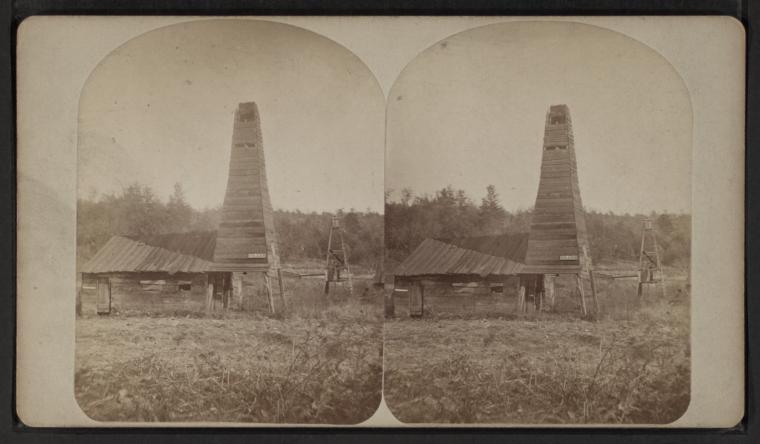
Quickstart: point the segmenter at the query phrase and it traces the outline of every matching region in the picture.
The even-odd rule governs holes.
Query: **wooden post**
[[[329,293],[330,285],[330,281],[334,279],[334,270],[329,264],[329,254],[328,256],[328,264],[327,268],[325,272],[325,278],[324,295],[328,295]]]
[[[523,303],[523,312],[527,313],[529,311],[530,303],[530,299],[532,295],[532,283],[531,276],[527,274],[525,281],[526,281],[524,287],[525,287],[525,291]]]
[[[413,283],[409,291],[409,310],[410,316],[415,317],[422,317],[424,313],[424,288],[421,282],[417,281]]]
[[[643,294],[644,282],[646,281],[647,277],[647,271],[645,270],[640,270],[639,272],[639,276],[637,292],[637,296],[640,301],[644,295]]]
[[[265,288],[266,294],[267,292],[267,297],[271,314],[275,314],[275,309],[270,277],[266,272],[264,272]]]
[[[525,302],[526,296],[525,298],[526,289],[524,280],[522,276],[519,277],[518,286],[517,309],[518,312],[524,312],[525,308]]]
[[[535,312],[537,308],[538,304],[537,300],[538,296],[538,292],[536,275],[530,275],[527,287],[526,295],[529,296],[532,303],[530,304],[526,304],[526,313],[529,307]]]
[[[576,274],[576,284],[580,299],[581,304],[581,308],[583,316],[587,316],[587,310],[584,293],[583,284],[580,273]]]
[[[214,282],[212,278],[211,277],[207,277],[207,288],[206,311],[211,312],[213,309],[213,301],[215,288],[214,287]]]
[[[281,304],[284,311],[287,307],[286,302],[284,294],[284,287],[282,273],[280,268],[277,268],[277,272],[278,284],[280,292],[280,293]]]
[[[223,278],[222,291],[223,289],[222,296],[222,302],[223,310],[227,310],[229,306],[229,302],[232,292],[231,273],[224,273]]]
[[[395,290],[395,284],[394,289],[390,291],[384,290],[385,293],[384,298],[385,318],[388,319],[393,318],[395,315],[394,294]]]
[[[597,296],[594,274],[593,269],[589,269],[589,276],[591,285],[591,289],[592,297],[594,305],[595,312],[596,314],[600,314],[600,309],[599,302]]]
[[[544,288],[548,305],[550,311],[554,311],[555,307],[554,277],[551,275],[545,274],[543,275],[544,283]]]
[[[516,313],[520,312],[521,308],[520,305],[521,293],[522,285],[520,277],[518,276],[515,295],[515,311]]]
[[[504,302],[508,301],[509,295],[508,284],[510,279],[509,277],[505,277],[502,281],[502,297]]]
[[[420,297],[420,316],[422,317],[424,314],[424,305],[425,293],[425,289],[424,285],[422,281],[421,281],[419,282],[418,282]]]
[[[536,295],[536,310],[539,312],[543,311],[545,293],[544,280],[543,275],[535,275]]]
[[[105,277],[97,276],[97,314],[110,314],[111,310],[111,285],[110,278],[106,276]]]
[[[242,286],[242,277],[238,274],[232,273],[231,277],[232,293],[232,305],[237,307],[238,309],[243,310],[244,308]]]
[[[79,280],[76,296],[76,316],[78,317],[82,316],[82,303],[81,296],[83,284],[83,282],[85,278],[85,274],[81,272],[80,277],[80,282]]]

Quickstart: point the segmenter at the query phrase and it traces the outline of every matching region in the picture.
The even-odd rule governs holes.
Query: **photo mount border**
[[[23,425],[15,414],[15,334],[16,330],[15,277],[16,237],[16,218],[9,215],[16,212],[16,187],[15,150],[0,150],[0,161],[11,167],[4,170],[6,198],[2,200],[2,224],[7,231],[0,244],[9,259],[1,269],[7,288],[13,287],[14,297],[4,298],[5,309],[0,310],[0,317],[7,329],[0,342],[5,358],[0,369],[4,382],[0,387],[0,395],[5,401],[0,410],[6,419],[0,427],[0,435],[8,438],[8,442],[37,442],[55,437],[64,442],[122,442],[132,437],[159,438],[168,442],[201,442],[205,435],[215,434],[225,442],[248,442],[246,435],[254,435],[265,442],[283,441],[280,434],[292,438],[300,436],[326,442],[356,438],[379,442],[387,437],[439,435],[446,443],[468,439],[463,433],[478,435],[481,440],[491,442],[507,437],[533,442],[552,442],[559,438],[572,442],[607,442],[617,435],[646,437],[650,442],[672,442],[675,436],[702,441],[755,442],[760,436],[760,425],[756,402],[760,397],[760,387],[756,375],[760,366],[760,354],[749,352],[749,344],[760,340],[759,329],[746,329],[747,381],[746,413],[744,419],[732,429],[542,429],[538,430],[457,428],[427,429],[351,429],[298,428],[286,430],[209,428],[199,429],[177,428],[121,428],[116,430],[95,428],[34,428]],[[255,3],[238,0],[225,1],[224,6],[206,0],[191,6],[182,1],[153,1],[149,7],[134,0],[126,1],[111,9],[93,1],[73,0],[64,4],[50,0],[18,0],[11,7],[3,8],[3,39],[7,39],[4,54],[7,62],[0,71],[4,85],[3,90],[11,105],[3,108],[5,123],[0,137],[7,141],[7,147],[15,146],[15,35],[20,22],[29,16],[45,14],[74,15],[205,15],[214,16],[255,14],[260,15],[495,15],[725,15],[738,18],[750,32],[757,27],[760,7],[749,11],[748,2],[696,0],[686,7],[679,1],[601,1],[573,7],[564,2],[550,1],[541,6],[525,0],[512,2],[506,7],[485,1],[423,1],[411,6],[400,1],[366,2],[357,7],[348,1],[325,1],[318,9],[304,1],[260,1]],[[758,289],[759,275],[748,273],[760,260],[760,253],[751,249],[760,239],[760,235],[751,222],[760,220],[760,200],[754,190],[760,190],[760,177],[747,174],[745,188],[745,234],[745,271],[746,295]],[[757,83],[760,54],[757,33],[748,32],[747,95],[746,122],[754,121],[760,114],[760,96],[751,85]],[[745,299],[747,326],[760,323],[760,301]],[[758,145],[760,129],[747,124],[747,152]],[[746,172],[758,170],[757,156],[747,155]]]

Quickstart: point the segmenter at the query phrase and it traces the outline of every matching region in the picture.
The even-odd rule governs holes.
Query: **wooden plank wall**
[[[214,262],[219,265],[216,269],[229,267],[230,271],[271,265],[270,250],[271,243],[276,241],[273,213],[267,185],[263,143],[258,108],[254,102],[240,104],[235,114],[228,181],[221,214],[221,218],[214,255]]]
[[[173,275],[162,273],[123,273],[107,275],[111,282],[111,308],[112,314],[121,313],[163,313],[186,312],[203,312],[205,303],[206,274],[184,274],[180,273]],[[96,280],[94,275],[88,275],[83,280],[81,294],[82,311],[83,315],[94,315],[96,311],[97,297]],[[178,285],[180,281],[192,283],[190,292],[179,290]],[[164,285],[141,285],[139,281],[164,281]]]
[[[572,125],[568,108],[563,105],[551,107],[547,114],[539,186],[530,232],[526,257],[526,264],[564,267],[569,266],[581,267],[583,259],[582,245],[588,245],[586,233],[585,219],[578,180]]]
[[[421,282],[424,287],[424,316],[456,317],[512,315],[515,311],[518,277],[514,276],[507,279],[502,292],[493,292],[491,288],[492,284],[487,282],[470,282],[452,285],[452,282],[438,281],[428,279]],[[388,290],[392,296],[395,316],[401,318],[411,315],[409,311],[414,282],[403,283],[397,287],[410,291],[398,291]]]

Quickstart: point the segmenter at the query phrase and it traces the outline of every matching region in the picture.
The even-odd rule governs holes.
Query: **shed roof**
[[[418,276],[464,275],[491,276],[504,276],[517,274],[521,272],[524,266],[523,262],[527,248],[527,233],[511,234],[495,236],[482,236],[444,240],[426,239],[394,270],[394,275],[407,277]]]
[[[152,246],[161,248],[186,255],[194,256],[209,261],[213,261],[213,257],[217,236],[217,231],[195,231],[197,232],[175,233],[162,234],[147,236],[142,238],[130,237],[132,239],[146,244]]]
[[[192,232],[150,236],[140,239],[121,236],[114,236],[88,261],[84,265],[81,271],[85,273],[145,272],[166,272],[172,274],[179,272],[198,273],[209,271],[212,264],[214,247],[216,242],[216,232]]]
[[[478,236],[449,239],[438,239],[440,240],[462,248],[473,250],[481,253],[509,259],[518,262],[523,263],[526,257],[528,242],[528,233],[516,233],[514,234],[509,234]]]

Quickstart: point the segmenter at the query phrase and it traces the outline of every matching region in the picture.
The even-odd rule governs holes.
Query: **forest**
[[[391,192],[386,192],[385,219],[385,242],[388,257],[393,261],[401,261],[426,238],[450,238],[523,232],[529,231],[532,209],[524,209],[513,211],[505,210],[494,185],[489,185],[478,204],[463,191],[447,186],[430,195],[415,195],[411,189],[402,189],[397,200],[389,199]],[[669,266],[688,267],[690,257],[691,217],[687,214],[660,213],[640,214],[617,214],[586,209],[586,221],[592,257],[598,263],[620,260],[638,260],[641,239],[642,221],[646,216],[653,220],[664,264]]]
[[[138,238],[154,234],[217,230],[221,207],[198,209],[192,207],[187,201],[181,184],[175,184],[173,193],[165,201],[150,187],[134,182],[118,193],[98,196],[92,195],[77,200],[77,262],[79,266],[89,259],[114,235],[130,236]],[[279,240],[279,251],[283,261],[296,261],[306,259],[324,259],[332,213],[305,213],[298,211],[275,210],[275,224]],[[379,213],[367,211],[363,212],[351,209],[347,211],[339,210],[336,215],[341,216],[352,263],[372,267],[376,265],[382,251],[383,233],[383,217]]]

